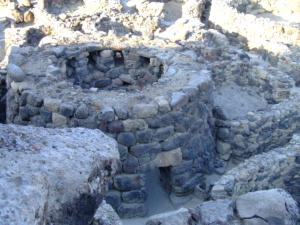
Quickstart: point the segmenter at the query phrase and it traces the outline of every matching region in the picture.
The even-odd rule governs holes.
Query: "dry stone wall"
[[[9,89],[7,99],[7,121],[13,123],[46,127],[83,127],[102,130],[118,141],[121,160],[120,174],[115,177],[111,183],[111,190],[106,199],[122,217],[145,216],[147,211],[145,204],[148,190],[146,190],[144,172],[154,168],[161,168],[161,173],[170,191],[180,196],[192,193],[196,185],[203,181],[203,175],[210,173],[214,170],[215,147],[214,132],[214,119],[212,113],[212,97],[213,85],[208,71],[199,69],[199,63],[190,68],[191,58],[187,55],[173,55],[174,52],[167,52],[162,58],[157,51],[158,58],[153,54],[142,54],[132,50],[115,50],[103,49],[96,45],[68,48],[60,47],[42,50],[38,53],[30,51],[31,47],[27,48],[27,52],[18,53],[19,49],[12,50],[7,67],[7,81]],[[45,59],[44,64],[39,64],[37,70],[33,70],[35,58]],[[30,62],[25,62],[25,56],[31,58]],[[114,86],[116,79],[122,82]],[[165,85],[168,80],[172,86]],[[172,60],[165,60],[169,56]]]
[[[248,112],[246,118],[231,120],[216,120],[217,132],[217,151],[223,160],[227,160],[231,157],[235,159],[245,159],[250,157],[250,156],[270,150],[278,146],[281,146],[288,143],[294,133],[299,132],[299,110],[297,105],[297,101],[291,100],[293,101],[286,101],[274,106],[267,112]],[[290,106],[294,106],[291,109]]]
[[[219,181],[213,186],[211,194],[213,199],[232,197],[259,190],[267,190],[271,188],[282,188],[288,191],[299,202],[299,161],[299,135],[294,135],[293,138],[286,147],[277,148],[266,153],[259,154],[248,159],[223,175]]]

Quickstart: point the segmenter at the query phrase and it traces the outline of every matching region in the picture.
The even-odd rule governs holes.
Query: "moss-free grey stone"
[[[123,161],[127,158],[128,152],[128,148],[126,146],[119,144],[118,145],[118,149],[120,156],[121,161]]]
[[[45,109],[49,111],[50,112],[59,112],[59,108],[61,104],[61,100],[60,99],[46,98],[44,100],[44,105]]]
[[[7,74],[13,81],[17,82],[21,82],[25,80],[26,76],[26,75],[20,67],[14,64],[9,63],[7,66]]]
[[[136,138],[138,143],[147,143],[151,142],[152,138],[153,132],[151,129],[147,129],[145,130],[137,131],[136,134]]]
[[[98,117],[98,118],[100,121],[109,122],[113,121],[115,119],[115,115],[114,111],[112,107],[105,107],[99,112]]]
[[[134,134],[130,132],[123,132],[118,135],[117,140],[120,144],[127,146],[131,146],[136,144],[136,139]]]
[[[147,126],[146,122],[142,119],[129,119],[122,121],[124,128],[125,131],[130,131],[143,130],[147,128]]]
[[[143,203],[145,202],[147,197],[147,193],[145,189],[143,188],[140,190],[135,190],[127,192],[123,192],[122,195],[122,200],[127,203]]]
[[[109,133],[119,133],[124,131],[124,128],[122,122],[118,120],[115,120],[111,122],[107,125],[107,129]]]
[[[67,123],[67,118],[57,113],[53,113],[52,117],[53,123],[55,126],[60,127],[66,127]]]
[[[75,114],[76,118],[81,119],[86,119],[89,115],[89,110],[87,106],[88,105],[82,104],[76,109],[76,110]]]
[[[127,158],[122,164],[123,171],[126,173],[132,174],[136,173],[137,170],[139,165],[137,158],[129,154],[128,154]]]
[[[108,86],[112,84],[112,80],[108,78],[102,78],[98,80],[97,80],[94,85],[94,87],[99,88],[103,88]]]
[[[60,114],[62,114],[64,116],[69,117],[73,116],[74,112],[75,109],[73,105],[68,103],[64,103],[60,105]]]
[[[40,115],[42,116],[46,123],[50,123],[52,120],[52,113],[47,110],[43,107],[41,107],[40,110]]]
[[[39,114],[39,108],[34,106],[28,105],[25,106],[25,107],[27,110],[29,116],[31,117]]]
[[[142,156],[146,154],[156,154],[160,152],[161,151],[161,147],[159,143],[155,142],[154,143],[144,144],[139,144],[132,147],[131,147],[130,151],[134,156],[138,157]]]
[[[179,109],[188,103],[189,99],[188,95],[184,94],[186,93],[180,92],[175,92],[173,93],[172,93],[170,105],[171,105],[172,109],[177,110]]]
[[[107,203],[111,205],[114,209],[115,210],[117,210],[121,203],[121,193],[119,191],[115,191],[111,190],[106,194],[106,198],[105,199]]]
[[[136,118],[147,118],[155,116],[158,112],[158,107],[157,105],[153,103],[152,104],[148,104],[140,103],[142,104],[137,104],[133,106],[132,110],[133,114]]]
[[[174,134],[174,127],[172,126],[167,126],[169,127],[160,128],[156,130],[153,136],[153,140],[157,141],[161,141],[165,140],[169,137]]]
[[[43,103],[43,99],[41,97],[34,93],[28,93],[27,97],[26,102],[31,105],[37,107],[41,107]]]
[[[141,203],[140,204],[136,203],[134,204],[130,204],[122,203],[118,210],[118,214],[119,214],[121,218],[129,218],[138,217],[142,217],[146,216],[147,212],[147,208],[146,208],[145,204]]]
[[[117,105],[113,107],[118,118],[124,120],[128,118],[128,110],[127,106],[123,105]]]
[[[127,69],[126,71],[125,67],[121,66],[119,67],[117,67],[110,70],[106,73],[111,79],[114,79],[118,77],[122,74],[126,74],[127,73]]]
[[[121,174],[123,175],[118,175],[114,177],[114,186],[117,190],[126,191],[134,190],[142,188],[145,184],[145,179],[144,175],[138,174],[126,175],[128,174]]]

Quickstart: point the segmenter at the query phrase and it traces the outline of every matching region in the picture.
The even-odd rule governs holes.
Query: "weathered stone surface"
[[[115,108],[114,109],[116,114],[118,118],[124,120],[128,118],[128,110],[127,106],[121,105],[117,105],[113,107]]]
[[[136,138],[138,143],[147,143],[151,142],[152,138],[153,132],[151,129],[147,129],[145,130],[137,131],[136,134]]]
[[[99,88],[103,88],[109,86],[112,82],[112,80],[108,78],[102,78],[98,80],[97,80],[94,85],[95,87]]]
[[[57,113],[53,113],[52,116],[52,120],[54,125],[58,127],[66,127],[67,123],[67,119],[66,117],[61,115]]]
[[[113,121],[115,117],[115,114],[113,108],[109,107],[106,107],[104,108],[100,111],[98,115],[98,119],[102,121],[109,122]]]
[[[26,59],[23,55],[17,53],[13,53],[9,55],[9,62],[11,62],[18,66],[22,66],[25,63]]]
[[[239,197],[236,201],[236,206],[237,212],[240,218],[245,219],[251,218],[257,216],[265,221],[269,223],[276,222],[275,224],[284,224],[282,225],[297,224],[297,217],[299,214],[297,204],[290,194],[281,189],[272,189],[272,190],[252,192],[246,194]]]
[[[118,214],[123,218],[141,217],[142,217],[146,216],[147,212],[147,210],[145,204],[137,204],[139,203],[134,204],[130,204],[122,203],[118,210]]]
[[[194,209],[198,212],[201,218],[201,222],[204,224],[230,224],[234,214],[233,209],[234,204],[232,200],[231,200],[225,199],[227,200],[223,200],[211,201],[205,202],[198,206]]]
[[[21,82],[25,80],[26,75],[20,67],[14,64],[8,64],[7,67],[7,73],[10,78],[14,81],[17,82]]]
[[[120,133],[117,138],[118,142],[123,145],[127,146],[131,146],[136,144],[136,139],[133,133],[129,132],[122,132],[124,133]]]
[[[176,134],[165,141],[161,143],[162,149],[163,151],[167,151],[181,147],[190,139],[191,135],[192,134],[186,133],[177,134],[179,133]]]
[[[133,174],[136,173],[137,169],[138,169],[139,163],[137,158],[129,154],[128,154],[127,158],[123,161],[122,166],[124,172],[127,173]]]
[[[157,129],[155,133],[153,135],[153,140],[158,141],[162,141],[173,135],[174,131],[174,126],[170,126],[166,127]]]
[[[107,203],[111,205],[114,209],[115,210],[117,211],[118,208],[121,203],[121,193],[118,191],[116,191],[110,190],[106,195],[105,199]]]
[[[158,106],[158,110],[163,113],[169,112],[171,109],[171,108],[168,101],[165,97],[161,96],[159,96],[155,98],[156,103],[157,101]]]
[[[171,151],[163,152],[162,152],[157,155],[154,161],[154,164],[158,167],[164,167],[175,166],[180,164],[182,160],[182,156],[181,149],[179,148]]]
[[[27,103],[31,105],[36,107],[40,107],[43,103],[43,99],[41,97],[34,93],[28,92],[26,100]]]
[[[136,104],[138,105],[134,105],[132,111],[136,118],[145,118],[152,117],[156,115],[158,111],[157,105],[155,104]]]
[[[95,213],[92,222],[89,224],[94,225],[121,225],[123,224],[120,219],[119,217],[112,207],[104,201],[102,201],[102,202],[98,208]]]
[[[128,191],[138,189],[144,186],[145,184],[145,180],[144,176],[139,174],[131,175],[127,175],[123,174],[125,175],[118,175],[114,177],[114,185],[117,190],[126,191]]]
[[[147,197],[147,193],[145,189],[144,188],[140,190],[135,190],[127,192],[123,192],[122,195],[122,200],[127,203],[141,203],[145,202]]]
[[[145,121],[141,119],[128,119],[123,121],[122,121],[125,131],[132,131],[139,130],[143,130],[148,127],[147,126],[147,125]]]
[[[73,129],[48,129],[28,126],[4,125],[0,125],[1,161],[0,165],[2,173],[1,182],[0,195],[5,197],[0,199],[1,210],[0,223],[16,225],[23,224],[42,224],[46,223],[61,224],[87,224],[88,220],[92,218],[94,209],[101,201],[101,193],[105,188],[108,181],[116,171],[118,158],[117,146],[115,141],[97,130],[88,130],[83,128]],[[99,141],[104,144],[99,146]]]
[[[144,144],[138,144],[132,147],[131,146],[130,153],[131,153],[137,157],[140,157],[146,154],[156,154],[160,152],[161,151],[161,147],[159,143],[155,142],[154,143]]]
[[[183,208],[178,209],[178,210],[160,214],[152,216],[147,220],[146,225],[170,225],[189,224],[191,221],[191,216],[188,210],[189,209]]]
[[[58,99],[46,98],[44,100],[44,105],[45,109],[46,109],[51,112],[57,112],[59,111],[60,103],[61,105],[61,100]]]
[[[102,52],[101,50],[100,56],[104,58],[108,58],[113,56],[113,51],[111,50],[103,50]]]
[[[203,0],[198,1],[196,0],[189,0],[183,5],[182,10],[182,16],[186,18],[192,18],[190,17],[197,18],[201,18],[203,11],[205,7],[205,1]]]
[[[124,129],[122,122],[118,120],[115,120],[113,121],[109,123],[108,122],[107,129],[109,133],[119,133],[125,130]]]
[[[189,99],[187,95],[185,93],[181,92],[174,92],[176,93],[172,93],[171,101],[170,104],[172,108],[176,110],[182,107],[186,104],[188,103]]]
[[[68,117],[73,116],[74,112],[74,106],[71,104],[68,103],[64,103],[60,105],[60,114],[61,114],[66,117]]]
[[[88,105],[82,104],[76,109],[75,114],[76,118],[81,119],[85,119],[87,118],[89,114],[89,110],[87,106]]]
[[[34,14],[29,10],[25,12],[24,17],[24,22],[28,23],[32,23],[34,20]]]

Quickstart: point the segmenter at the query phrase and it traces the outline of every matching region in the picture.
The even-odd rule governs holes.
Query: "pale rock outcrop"
[[[0,124],[0,224],[20,225],[21,224],[43,224],[47,223],[56,224],[84,224],[91,219],[95,210],[102,201],[102,193],[106,188],[108,181],[116,171],[119,158],[116,142],[112,139],[106,136],[100,130],[90,130],[82,128],[72,129],[47,129],[28,126],[4,125]]]

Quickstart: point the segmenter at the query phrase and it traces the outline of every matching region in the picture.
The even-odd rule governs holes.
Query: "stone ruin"
[[[171,218],[181,215],[181,224],[209,224],[203,215],[208,205],[222,209],[230,208],[229,215],[211,222],[226,224],[262,224],[261,217],[267,223],[273,220],[262,216],[257,219],[234,213],[242,209],[233,207],[236,198],[249,192],[281,188],[289,192],[298,203],[300,198],[299,167],[299,139],[297,135],[300,130],[299,53],[300,37],[297,4],[290,3],[282,7],[281,1],[273,2],[268,5],[266,1],[211,0],[201,1],[87,1],[28,1],[19,1],[7,4],[11,12],[0,28],[5,29],[5,45],[6,55],[2,62],[0,92],[0,121],[5,123],[48,128],[79,128],[98,129],[117,141],[120,159],[116,173],[107,184],[110,191],[102,191],[106,201],[121,218],[146,217],[150,208],[148,201],[153,195],[149,186],[151,171],[155,171],[174,205],[180,202],[184,205],[191,196],[203,204],[194,211],[184,209],[172,214]],[[152,218],[146,224],[167,224],[169,214]],[[297,212],[281,223],[294,225]],[[24,20],[30,11],[34,20]],[[221,203],[224,198],[233,200]],[[283,19],[292,14],[288,21]],[[8,29],[7,21],[12,24]]]

